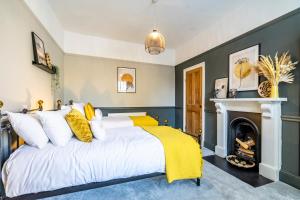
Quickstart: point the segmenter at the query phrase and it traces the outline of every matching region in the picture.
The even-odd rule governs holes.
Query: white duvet
[[[2,170],[2,177],[7,197],[18,196],[24,194],[51,190],[93,182],[97,182],[146,174],[165,171],[165,162],[163,146],[157,138],[138,127],[128,127],[126,128],[120,128],[108,129],[106,140],[102,141],[95,139],[90,143],[84,143],[74,138],[64,147],[53,146],[53,143],[48,143],[46,147],[41,149],[24,145],[14,152],[6,162]]]

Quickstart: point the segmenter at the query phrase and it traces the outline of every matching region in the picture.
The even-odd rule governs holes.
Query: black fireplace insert
[[[255,163],[254,168],[258,170],[258,166],[261,160],[261,115],[258,113],[239,112],[231,111],[228,114],[228,132],[227,151],[227,155],[235,155],[239,161],[243,161],[251,163]]]

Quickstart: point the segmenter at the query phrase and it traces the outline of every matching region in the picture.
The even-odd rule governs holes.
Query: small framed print
[[[136,93],[136,69],[134,68],[122,67],[118,67],[117,70],[117,89],[118,93]]]
[[[215,98],[227,98],[228,88],[228,78],[222,78],[220,79],[216,79],[215,82]]]
[[[41,38],[37,36],[34,32],[31,33],[32,37],[33,49],[34,58],[34,62],[38,64],[41,64],[47,66],[45,50],[44,44]]]
[[[257,90],[259,81],[257,72],[256,72],[254,67],[259,59],[259,53],[260,45],[256,45],[249,48],[230,54],[229,59],[229,89],[235,89],[238,91],[242,91]]]

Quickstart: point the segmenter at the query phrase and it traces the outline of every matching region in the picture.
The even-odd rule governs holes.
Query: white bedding
[[[6,194],[9,197],[17,196],[22,194],[53,190],[61,188],[93,182],[107,181],[113,179],[122,178],[151,173],[156,172],[165,172],[165,160],[163,146],[157,138],[146,132],[139,127],[129,127],[123,128],[107,129],[107,137],[105,141],[94,139],[92,143],[82,143],[73,137],[66,146],[62,147],[55,146],[49,142],[45,148],[40,149],[24,145],[14,152],[6,162],[2,170],[2,177],[5,188]]]
[[[127,116],[110,116],[106,117],[103,117],[102,120],[102,124],[103,128],[108,129],[112,128],[129,127],[133,127],[134,125],[133,121]]]

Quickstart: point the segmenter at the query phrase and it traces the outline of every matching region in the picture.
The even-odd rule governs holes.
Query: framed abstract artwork
[[[254,66],[256,65],[259,58],[259,52],[260,46],[256,45],[249,48],[230,54],[229,59],[229,89],[235,89],[238,91],[242,91],[257,90],[258,88],[258,81],[259,83],[258,75],[255,70]]]
[[[135,68],[119,67],[117,69],[117,89],[118,93],[135,93],[136,91],[136,70]]]
[[[34,59],[35,63],[40,64],[47,66],[45,50],[44,44],[41,38],[33,32],[31,33],[32,37],[33,49]]]
[[[228,78],[222,78],[220,79],[216,79],[215,82],[215,98],[227,98],[228,86]]]

